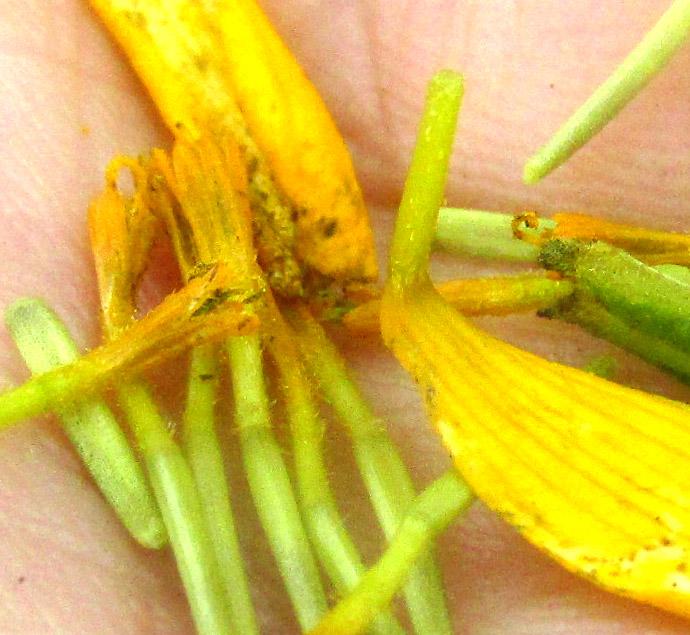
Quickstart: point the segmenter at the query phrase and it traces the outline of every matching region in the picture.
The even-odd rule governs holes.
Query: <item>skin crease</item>
[[[466,74],[466,95],[448,190],[450,204],[508,211],[583,210],[666,229],[682,229],[690,212],[689,97],[690,48],[681,51],[668,68],[611,126],[563,167],[537,187],[520,184],[522,164],[609,73],[665,9],[668,1],[630,0],[624,10],[613,0],[518,1],[264,0],[263,5],[323,95],[350,145],[374,218],[382,263],[415,134],[427,79],[439,67],[454,67]],[[104,165],[116,153],[136,153],[171,141],[127,64],[82,0],[4,0],[0,5],[0,250],[3,256],[0,309],[19,296],[40,295],[61,314],[84,347],[98,344],[95,285],[88,247],[84,210],[101,185]],[[5,431],[0,442],[0,606],[0,633],[189,634],[193,631],[169,553],[147,553],[132,543],[96,492],[53,419],[48,417]],[[688,632],[688,622],[606,593],[560,569],[479,504],[441,539],[440,548],[456,630],[463,635],[617,634],[674,635]],[[439,474],[448,458],[423,417],[413,385],[376,341],[357,341],[335,332],[365,392],[388,423],[420,486]],[[298,632],[252,511],[238,467],[230,468],[243,543],[265,634],[288,634]],[[550,357],[577,364],[612,348],[580,336],[575,329],[524,318],[481,322],[490,330]],[[338,429],[327,433],[335,486],[364,552],[371,558],[382,548]],[[619,353],[626,382],[685,400],[689,392]],[[4,330],[0,334],[0,387],[22,381],[27,375]],[[439,278],[479,272],[483,266],[442,257],[433,265]],[[170,276],[163,271],[157,282],[170,286]]]

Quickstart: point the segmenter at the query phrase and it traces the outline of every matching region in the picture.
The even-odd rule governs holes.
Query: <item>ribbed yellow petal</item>
[[[690,560],[690,412],[684,406],[619,386],[580,371],[552,363],[501,342],[476,329],[429,287],[398,298],[387,295],[381,312],[390,347],[419,384],[430,415],[465,478],[484,501],[535,544],[568,567],[607,588],[690,616],[690,579],[685,572]]]
[[[690,410],[684,405],[636,391],[543,359],[499,341],[473,327],[434,290],[425,273],[436,212],[441,201],[453,128],[447,123],[456,117],[462,83],[446,73],[434,80],[399,215],[392,253],[390,280],[382,301],[381,322],[385,341],[418,383],[430,416],[464,477],[482,499],[533,543],[570,569],[608,589],[690,617]]]

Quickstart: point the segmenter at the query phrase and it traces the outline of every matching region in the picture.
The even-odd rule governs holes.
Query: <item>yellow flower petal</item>
[[[341,280],[376,277],[377,272],[371,227],[348,151],[320,97],[254,0],[217,0],[211,9],[194,0],[90,0],[108,28],[118,39],[172,131],[177,134],[182,130],[196,138],[206,134],[233,134],[244,151],[248,170],[260,258],[274,287],[289,295],[301,292],[301,274],[298,261],[320,273]]]
[[[459,78],[445,73],[433,81],[418,142],[400,210],[391,257],[391,276],[382,300],[381,321],[384,340],[417,381],[429,414],[463,475],[479,496],[534,544],[567,567],[607,589],[690,617],[690,491],[690,410],[684,405],[636,391],[543,359],[499,341],[473,327],[433,289],[426,272],[436,213],[441,201],[450,147],[461,87]]]
[[[161,228],[159,220],[151,213],[148,197],[148,174],[141,162],[127,157],[118,157],[109,164],[106,175],[106,189],[89,206],[89,222],[90,236],[98,281],[104,327],[113,338],[118,331],[131,327],[135,317],[135,294],[139,281],[145,270],[153,241]],[[134,180],[134,195],[129,199],[119,191],[117,183],[120,171],[127,167]]]
[[[389,346],[418,382],[430,416],[463,475],[480,497],[532,542],[572,570],[609,589],[690,616],[690,579],[685,572],[690,560],[690,425],[690,413],[686,407],[611,383],[575,369],[561,366],[507,345],[476,329],[429,287],[398,298],[387,295],[381,312]]]
[[[553,279],[540,273],[511,276],[453,280],[436,285],[438,292],[462,314],[468,316],[503,316],[515,313],[530,312],[549,307],[572,293],[574,287],[570,281]],[[345,314],[342,322],[349,330],[363,332],[374,332],[379,330],[380,299],[374,299],[359,306]]]
[[[216,142],[207,136],[203,135],[194,141],[181,135],[176,141],[170,158],[163,150],[154,150],[152,159],[156,189],[160,195],[156,200],[158,213],[164,218],[185,277],[189,278],[205,268],[218,262],[228,263],[235,272],[239,283],[246,277],[262,275],[257,269],[251,229],[251,215],[247,198],[247,177],[238,146],[230,136]],[[173,204],[165,195],[165,188],[169,188],[179,205]]]
[[[372,231],[349,153],[321,98],[262,11],[254,0],[219,0],[217,4],[220,25],[236,97],[254,138],[266,155],[279,183],[297,209],[297,248],[299,258],[320,272],[336,277],[375,278],[377,273]]]
[[[226,67],[223,54],[213,36],[213,30],[203,3],[183,0],[89,0],[101,19],[120,44],[157,106],[165,122],[174,133],[182,129],[196,138],[209,129],[234,129],[242,126],[242,118],[224,74]]]

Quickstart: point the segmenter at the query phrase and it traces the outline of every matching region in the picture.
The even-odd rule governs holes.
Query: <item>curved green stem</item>
[[[298,348],[288,327],[276,311],[269,347],[278,369],[292,435],[292,447],[300,503],[307,531],[321,564],[340,595],[344,596],[355,587],[366,570],[360,555],[343,522],[330,487],[322,447],[325,426],[320,416],[307,378],[303,369]],[[371,624],[370,633],[380,635],[403,635],[403,630],[389,611],[384,608]]]
[[[111,411],[103,401],[93,399],[74,405],[64,406],[55,410],[66,433],[105,497],[134,538],[145,547],[160,548],[167,542],[167,536],[161,516],[143,471],[128,441]],[[32,373],[40,374],[76,360],[80,354],[64,325],[42,300],[28,298],[16,301],[5,311],[5,321],[16,344]]]
[[[365,629],[377,612],[390,602],[398,587],[410,573],[414,563],[440,533],[460,514],[465,511],[474,499],[473,494],[456,471],[451,469],[440,477],[418,496],[409,507],[387,549],[378,562],[364,576],[355,590],[333,609],[310,635],[355,635]],[[426,631],[433,634],[437,631]]]
[[[445,70],[436,74],[430,82],[419,135],[406,181],[396,223],[395,234],[389,258],[390,282],[393,289],[398,290],[415,282],[420,276],[426,279],[428,259],[435,233],[436,219],[443,202],[446,178],[450,161],[451,149],[463,92],[463,78],[453,71]],[[409,240],[410,232],[414,232],[415,241]]]

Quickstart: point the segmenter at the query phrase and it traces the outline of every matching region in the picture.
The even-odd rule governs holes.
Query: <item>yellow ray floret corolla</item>
[[[543,272],[535,274],[525,274],[512,276],[471,279],[458,279],[438,284],[436,288],[443,298],[464,315],[469,316],[504,316],[515,313],[526,313],[550,307],[571,294],[574,288],[570,280],[552,279]],[[343,324],[352,332],[374,332],[379,330],[380,299],[376,298],[360,305],[349,311],[343,318]]]
[[[462,86],[459,76],[445,71],[433,80],[421,131],[400,210],[391,258],[391,276],[382,301],[381,322],[385,341],[418,382],[430,416],[463,475],[479,496],[533,543],[567,567],[610,590],[690,617],[690,411],[684,405],[620,386],[507,345],[476,329],[432,288],[426,270],[436,211],[440,206]]]
[[[257,143],[267,156],[278,182],[295,206],[298,257],[326,275],[340,276],[344,272],[350,276],[374,278],[377,268],[368,217],[349,154],[341,136],[318,93],[254,0],[217,0],[216,6],[236,98]]]
[[[259,230],[259,243],[281,242],[281,246],[263,244],[264,249],[285,268],[284,277],[298,274],[286,268],[293,249],[298,261],[327,276],[343,280],[376,277],[376,267],[372,231],[347,148],[317,92],[254,0],[147,0],[89,0],[124,49],[173,133],[183,129],[196,138],[202,134],[233,133],[245,152],[255,214],[268,210],[269,218]]]

